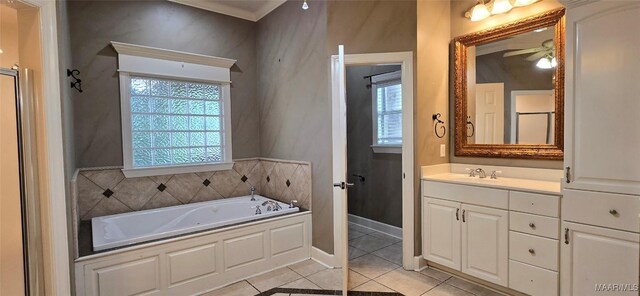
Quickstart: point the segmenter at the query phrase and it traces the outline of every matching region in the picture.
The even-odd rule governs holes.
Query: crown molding
[[[225,68],[229,69],[235,64],[236,60],[211,56],[164,49],[118,42],[111,40],[111,44],[118,54],[144,57],[181,62]]]
[[[252,11],[241,9],[224,4],[224,1],[186,0],[169,0],[169,1],[193,7],[239,18],[251,21],[256,22],[287,1],[285,0],[277,0],[259,1],[264,3],[258,10]]]

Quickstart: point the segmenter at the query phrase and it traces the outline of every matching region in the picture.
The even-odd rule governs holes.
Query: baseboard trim
[[[402,228],[383,223],[366,218],[358,216],[352,214],[348,214],[348,221],[377,231],[397,238],[402,239],[403,235]]]
[[[428,267],[427,261],[420,255],[421,256],[415,256],[414,259],[414,271],[420,271]]]
[[[335,255],[331,254],[329,254],[318,248],[312,246],[311,251],[311,259],[329,268],[333,268],[336,266],[335,263]]]

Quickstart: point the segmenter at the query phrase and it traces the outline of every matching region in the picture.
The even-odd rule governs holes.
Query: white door
[[[343,273],[342,280],[342,285],[343,295],[347,296],[348,286],[348,229],[348,212],[347,187],[354,185],[346,183],[347,179],[347,144],[346,139],[347,135],[346,124],[346,70],[344,56],[344,45],[339,45],[338,56],[337,60],[332,61],[332,74],[338,82],[338,87],[333,95],[339,98],[339,104],[338,108],[333,108],[332,120],[333,150],[333,176],[338,176],[338,179],[333,180],[334,191],[333,192],[334,201],[338,206],[334,215],[342,215],[340,225],[334,225],[334,230],[340,233],[342,243],[335,252],[338,256]]]
[[[500,144],[504,143],[504,83],[483,83],[481,84],[476,84],[475,90],[476,94],[476,144]]]
[[[640,1],[600,1],[567,10],[566,48],[565,147],[565,167],[569,168],[569,178],[565,184],[565,188],[632,194],[640,194],[640,166],[638,161],[640,146],[640,73],[640,29]]]
[[[460,203],[430,198],[424,198],[423,211],[423,231],[424,235],[423,240],[424,258],[426,259],[453,269],[460,270],[461,266],[461,240],[460,217],[461,205]]]
[[[561,250],[561,295],[587,296],[592,295],[638,295],[639,263],[640,258],[639,251],[640,234],[635,233],[585,225],[567,222],[563,222],[562,227],[564,234]],[[626,292],[616,291],[610,286],[606,287],[596,286],[600,284],[635,284],[635,291],[631,291],[634,287],[630,286]],[[604,289],[604,291],[596,291],[596,289]]]
[[[508,211],[484,207],[462,204],[462,266],[461,271],[484,280],[504,286],[508,285]]]

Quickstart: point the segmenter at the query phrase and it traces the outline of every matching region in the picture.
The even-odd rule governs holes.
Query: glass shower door
[[[18,89],[18,70],[0,68],[0,211],[0,295],[28,295],[26,281],[27,277],[26,252],[25,244],[24,185],[20,128],[20,119]]]

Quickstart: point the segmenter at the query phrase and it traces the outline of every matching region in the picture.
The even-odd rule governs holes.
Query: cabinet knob
[[[530,254],[534,255],[535,254],[535,250],[531,248],[528,250]]]
[[[533,229],[534,227],[535,229],[535,225],[532,221],[530,224],[529,222],[529,227]]]
[[[617,210],[613,209],[610,209],[609,212],[610,214],[615,216],[618,215],[618,214]]]

